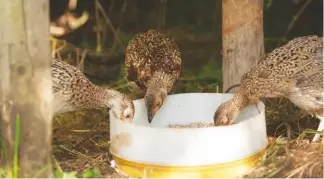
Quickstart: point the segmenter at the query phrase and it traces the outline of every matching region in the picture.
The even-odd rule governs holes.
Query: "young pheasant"
[[[60,61],[56,59],[52,59],[52,69],[53,91],[54,100],[53,101],[53,109],[54,115],[74,111],[93,109],[107,108],[107,107],[111,110],[113,115],[118,118],[125,121],[131,122],[133,118],[134,114],[134,105],[131,99],[127,96],[119,92],[108,87],[102,87],[94,85],[80,70],[73,66]]]
[[[127,81],[133,81],[146,93],[144,99],[148,113],[148,121],[151,122],[155,114],[161,107],[168,94],[170,93],[181,72],[182,61],[178,46],[173,39],[155,30],[151,29],[146,32],[138,34],[129,42],[126,51],[125,70]]]
[[[233,98],[220,106],[215,113],[214,118],[215,125],[228,124],[232,124],[234,119],[242,108],[250,104],[255,104],[262,98],[286,97],[290,100],[297,106],[307,111],[312,115],[317,116],[321,121],[318,128],[320,131],[324,129],[324,118],[323,107],[324,103],[323,80],[323,38],[315,36],[306,36],[296,38],[284,45],[274,50],[259,61],[257,65],[248,72],[243,75],[241,80],[239,93],[234,94]],[[313,141],[318,141],[321,134],[316,134],[313,139]]]

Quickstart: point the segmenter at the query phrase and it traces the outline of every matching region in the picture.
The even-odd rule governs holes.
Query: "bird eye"
[[[124,112],[123,117],[126,118],[130,118],[131,116],[132,115],[128,112]]]
[[[131,120],[133,118],[133,114],[132,110],[128,109],[126,109],[126,111],[125,109],[122,115],[122,116],[124,119],[125,120]]]

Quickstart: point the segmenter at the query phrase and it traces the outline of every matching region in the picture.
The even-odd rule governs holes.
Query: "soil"
[[[109,152],[109,119],[107,111],[99,111],[95,110],[93,111],[80,112],[64,114],[55,118],[53,132],[53,152],[56,160],[64,172],[68,172],[77,171],[80,177],[83,172],[89,169],[98,168],[103,176],[107,178],[125,178],[126,176],[112,168],[110,163],[111,159]],[[292,110],[296,112],[292,112],[288,109],[291,104],[286,101],[281,101],[281,107],[284,112],[276,108],[268,108],[266,114],[267,118],[271,117],[272,119],[267,121],[267,131],[270,142],[278,148],[289,148],[289,159],[287,153],[281,151],[270,157],[261,164],[250,174],[245,177],[264,177],[274,173],[274,177],[284,177],[287,172],[293,172],[298,169],[292,177],[323,177],[322,147],[320,142],[313,144],[309,142],[313,135],[308,133],[301,137],[300,134],[308,128],[312,129],[316,129],[319,121],[304,114],[297,110],[297,112],[293,106]],[[312,161],[316,163],[311,172],[307,172],[302,168],[305,163],[305,156],[308,161]],[[296,119],[285,119],[285,115],[294,116]],[[288,164],[284,162],[290,162],[283,172],[283,166]],[[288,145],[283,145],[282,139]],[[272,147],[268,152],[274,152]],[[273,103],[266,101],[270,105]],[[269,174],[270,169],[273,173]],[[290,114],[295,113],[295,116]],[[286,120],[284,123],[282,119]]]

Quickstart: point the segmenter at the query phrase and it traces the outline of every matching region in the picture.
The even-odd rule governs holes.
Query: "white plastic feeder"
[[[228,100],[233,96],[232,94],[210,93],[187,93],[183,94],[169,95],[160,109],[155,115],[151,124],[148,122],[145,104],[143,99],[135,100],[135,115],[132,123],[124,122],[110,115],[110,130],[111,146],[110,150],[116,162],[117,166],[131,177],[236,177],[242,175],[255,165],[257,160],[261,157],[268,144],[266,130],[264,105],[261,101],[256,105],[251,105],[244,108],[237,117],[234,125],[203,128],[167,128],[168,124],[187,124],[195,122],[213,122],[213,117],[216,110],[220,104]]]

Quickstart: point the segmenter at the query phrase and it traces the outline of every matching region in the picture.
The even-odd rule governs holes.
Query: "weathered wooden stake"
[[[240,83],[241,76],[251,68],[264,54],[263,18],[263,0],[222,0],[222,22],[223,64],[223,92],[229,87],[234,84]],[[235,92],[239,88],[236,88],[230,91]]]
[[[26,1],[18,0],[0,1],[0,22],[1,26],[0,31],[0,85],[1,117],[2,150],[0,158],[2,166],[7,170],[12,170],[13,166],[13,148],[15,133],[15,119],[18,113],[21,118],[21,133],[19,147],[19,164],[18,177],[52,177],[51,156],[52,122],[52,90],[51,63],[49,43],[49,4],[48,0]]]

